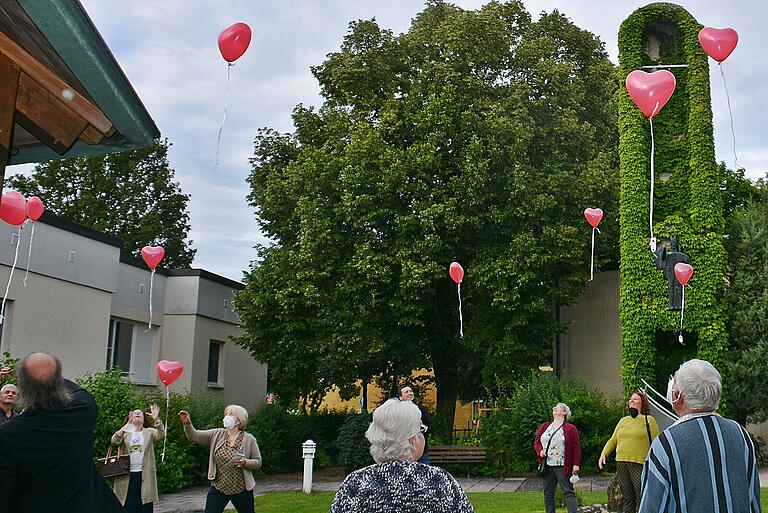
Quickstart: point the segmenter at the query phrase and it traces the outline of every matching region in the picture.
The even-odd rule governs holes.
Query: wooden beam
[[[6,54],[23,72],[27,74],[37,82],[53,96],[62,99],[63,91],[68,90],[74,92],[74,98],[66,102],[70,108],[101,132],[107,134],[112,128],[112,123],[102,111],[89,100],[76,92],[72,87],[36,59],[2,32],[0,32],[0,51]]]
[[[80,139],[88,144],[93,145],[99,144],[104,139],[105,135],[96,129],[92,125],[88,125],[85,129],[80,136]]]
[[[18,123],[42,142],[58,153],[62,155],[71,147],[88,125],[87,121],[74,112],[67,103],[52,94],[24,72],[20,74],[16,105],[17,119]]]
[[[12,142],[14,121],[14,115],[17,96],[20,71],[18,66],[0,50],[0,194],[2,194],[3,185],[4,181],[5,169],[9,159]]]

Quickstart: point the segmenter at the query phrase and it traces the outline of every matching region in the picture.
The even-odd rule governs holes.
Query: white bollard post
[[[302,444],[304,463],[303,486],[303,493],[310,494],[312,490],[313,464],[317,444],[310,439]]]

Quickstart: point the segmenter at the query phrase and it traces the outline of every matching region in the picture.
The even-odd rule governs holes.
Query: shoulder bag
[[[97,460],[97,467],[101,475],[106,478],[130,474],[130,456],[126,453],[120,453],[123,449],[123,445],[122,441],[118,447],[117,455],[112,456],[112,444],[110,444],[105,458],[101,458]]]
[[[548,442],[543,461],[539,463],[538,467],[538,471],[540,474],[544,474],[546,470],[547,464],[546,465],[549,450],[552,440],[557,432],[563,427],[564,423],[554,431],[551,436]]]

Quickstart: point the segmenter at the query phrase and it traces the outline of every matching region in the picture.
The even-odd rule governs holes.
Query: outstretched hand
[[[190,424],[190,417],[189,413],[183,410],[178,413],[178,415],[183,425],[187,425]]]
[[[159,416],[159,408],[157,404],[152,404],[150,408],[150,409],[149,415],[153,422],[158,420]]]

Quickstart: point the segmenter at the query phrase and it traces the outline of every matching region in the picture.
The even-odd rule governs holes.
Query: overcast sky
[[[255,255],[254,244],[264,242],[252,210],[246,205],[247,179],[255,134],[259,127],[270,127],[283,132],[293,131],[290,116],[295,104],[320,105],[319,87],[308,68],[323,62],[325,55],[338,49],[351,20],[376,18],[380,25],[397,33],[406,32],[414,15],[424,8],[422,0],[129,0],[80,0],[96,25],[162,133],[173,143],[169,159],[184,192],[190,193],[191,237],[198,251],[193,265],[239,281]],[[696,1],[682,5],[705,26],[736,28],[741,38],[738,47],[724,64],[733,111],[738,159],[751,178],[763,176],[768,168],[768,122],[764,113],[768,95],[768,32],[763,25],[762,0]],[[542,11],[560,10],[579,26],[598,35],[605,44],[613,63],[617,62],[617,27],[632,11],[648,2],[604,0],[525,0],[526,7],[535,17]],[[248,23],[254,32],[250,48],[231,70],[229,110],[221,141],[221,162],[215,171],[217,133],[223,114],[226,85],[226,66],[217,49],[217,33],[238,20]],[[726,100],[716,65],[711,66],[714,121],[717,158],[733,166],[733,155]],[[465,0],[453,2],[466,9],[476,9],[486,2]]]

